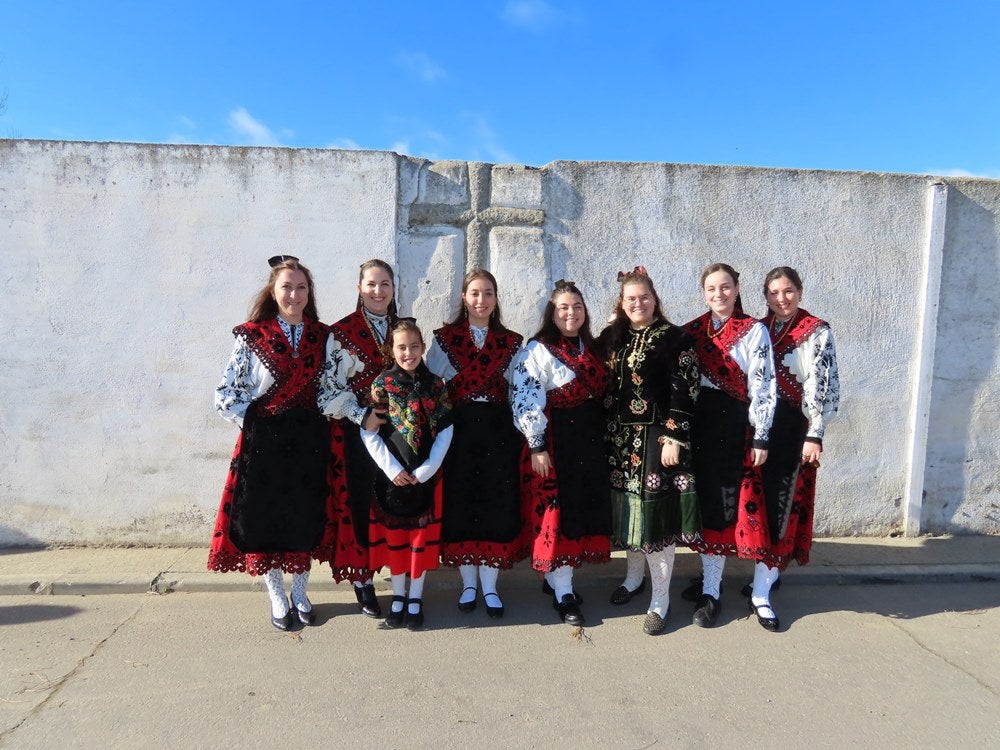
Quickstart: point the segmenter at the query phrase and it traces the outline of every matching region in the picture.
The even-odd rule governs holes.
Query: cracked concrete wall
[[[831,321],[838,339],[844,399],[840,417],[830,429],[818,493],[817,532],[828,535],[887,534],[902,528],[918,335],[914,322],[925,308],[921,290],[927,263],[927,193],[932,180],[924,176],[655,164],[554,162],[542,168],[417,159],[379,152],[0,141],[0,228],[5,346],[0,358],[0,386],[7,395],[0,411],[0,543],[207,543],[235,433],[209,406],[231,344],[230,328],[244,319],[249,299],[266,276],[265,258],[279,251],[299,255],[315,272],[321,316],[331,323],[354,308],[357,264],[381,256],[398,268],[400,309],[417,317],[426,333],[453,315],[464,270],[483,263],[497,275],[508,325],[530,336],[554,279],[573,278],[586,293],[596,329],[611,310],[617,270],[646,264],[673,321],[683,322],[703,311],[697,277],[706,263],[724,259],[743,273],[743,298],[750,314],[764,313],[759,286],[765,270],[782,263],[798,267],[806,284],[804,306]],[[998,532],[995,483],[997,407],[988,396],[997,389],[996,324],[987,307],[968,298],[987,299],[997,277],[1000,181],[950,179],[941,296],[926,308],[938,317],[922,523],[926,531]]]

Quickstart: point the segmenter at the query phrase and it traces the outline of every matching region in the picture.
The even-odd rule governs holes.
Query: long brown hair
[[[496,300],[494,309],[490,316],[488,325],[490,330],[499,332],[507,330],[502,322],[497,281],[492,273],[482,268],[475,268],[467,273],[463,280],[458,310],[449,325],[457,325],[468,319],[468,311],[464,300],[464,296],[472,282],[478,279],[485,279],[492,284]]]
[[[398,318],[398,311],[396,301],[396,281],[394,272],[392,268],[387,262],[380,259],[370,259],[361,264],[358,279],[359,286],[363,279],[365,271],[374,268],[379,268],[383,270],[388,274],[393,285],[393,294],[387,312],[390,327]],[[357,301],[356,310],[361,310],[363,307],[363,298],[359,292]]]
[[[583,304],[585,313],[585,319],[579,330],[579,335],[585,347],[590,350],[597,352],[599,348],[590,330],[590,315],[583,295],[574,282],[560,279],[556,282],[544,309],[541,325],[538,330],[528,341],[538,340],[546,344],[557,344],[563,336],[554,322],[555,309],[555,299],[559,294],[569,293],[577,295]]]
[[[735,284],[739,285],[739,273],[728,264],[724,263],[713,263],[706,267],[703,271],[700,278],[700,286],[704,290],[704,284],[707,277],[713,273],[721,271],[729,275]],[[734,304],[734,312],[740,313],[744,312],[741,296],[741,294],[737,294]]]
[[[305,275],[308,286],[308,299],[303,310],[304,317],[314,320],[319,320],[314,284],[311,272],[296,259],[288,258],[278,263],[271,268],[267,283],[255,296],[251,303],[248,318],[250,322],[260,322],[277,317],[279,310],[274,294],[274,285],[279,274],[285,270],[300,271]]]

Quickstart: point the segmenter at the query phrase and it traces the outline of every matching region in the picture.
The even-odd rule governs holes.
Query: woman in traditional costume
[[[812,544],[816,473],[822,453],[826,425],[836,413],[839,405],[839,377],[833,336],[829,325],[800,307],[803,285],[799,274],[791,267],[781,266],[771,270],[764,279],[764,294],[770,312],[761,322],[769,329],[774,355],[777,390],[777,404],[771,429],[768,459],[761,469],[771,548],[763,560],[757,563],[750,598],[750,609],[764,628],[778,630],[778,618],[770,602],[770,591],[781,573],[793,559],[803,566],[808,563]]]
[[[522,535],[523,519],[520,474],[521,439],[513,424],[508,392],[513,360],[521,345],[522,336],[502,326],[495,277],[484,269],[473,269],[463,279],[460,310],[452,322],[435,331],[426,358],[428,368],[446,381],[453,406],[455,436],[443,466],[442,563],[459,569],[463,588],[458,600],[459,611],[470,612],[476,608],[479,583],[489,618],[503,617],[504,605],[496,590],[500,569],[509,569],[528,553]]]
[[[573,586],[573,570],[586,562],[607,562],[610,558],[611,516],[607,457],[605,450],[606,415],[602,403],[609,378],[601,352],[592,337],[583,295],[573,282],[561,280],[557,282],[544,310],[541,327],[516,358],[510,395],[515,425],[526,439],[521,460],[529,466],[526,518],[532,551],[532,567],[544,573],[543,591],[553,593],[553,604],[563,622],[580,627],[585,622]]]
[[[330,429],[318,402],[318,382],[322,376],[328,333],[327,327],[319,322],[311,273],[292,256],[272,257],[270,277],[252,305],[248,322],[234,328],[235,344],[224,375],[215,393],[215,410],[241,428],[220,503],[207,568],[221,572],[237,570],[264,578],[271,606],[271,622],[278,630],[288,630],[292,623],[292,610],[301,624],[314,625],[315,617],[306,590],[310,568],[310,552],[319,544],[328,523]],[[291,607],[286,597],[283,576],[285,572],[292,574]]]
[[[356,310],[330,327],[331,333],[327,349],[326,371],[321,397],[325,414],[335,419],[332,437],[333,491],[333,513],[337,520],[337,538],[321,552],[321,559],[329,562],[335,581],[352,581],[360,610],[365,615],[376,618],[382,614],[375,592],[369,560],[369,517],[372,501],[372,488],[378,471],[361,439],[360,430],[376,431],[385,421],[385,410],[376,408],[371,399],[371,384],[392,360],[387,359],[382,348],[389,330],[397,319],[394,276],[391,266],[383,260],[371,259],[360,266]]]
[[[708,266],[701,275],[702,294],[710,311],[684,325],[696,344],[701,380],[692,431],[693,466],[703,526],[702,540],[691,547],[701,552],[703,575],[692,622],[700,627],[714,627],[721,611],[720,590],[726,555],[763,561],[769,553],[770,545],[760,468],[768,457],[768,440],[775,407],[774,367],[770,340],[765,326],[742,312],[739,295],[739,275],[730,265],[719,263]],[[696,594],[689,588],[682,596]]]
[[[651,635],[664,631],[669,604],[669,588],[677,542],[692,543],[700,539],[701,523],[691,466],[690,434],[700,381],[692,336],[666,319],[653,283],[642,266],[618,276],[620,291],[611,323],[599,337],[611,370],[611,385],[605,402],[608,409],[610,479],[613,523],[612,542],[615,547],[626,550],[627,566],[625,581],[611,594],[611,604],[624,605],[645,588],[644,569],[648,563],[653,591],[642,630]]]
[[[389,568],[393,592],[392,603],[384,624],[390,628],[419,629],[423,623],[422,593],[426,572],[439,566],[442,503],[439,470],[452,440],[451,407],[445,383],[427,368],[422,359],[425,347],[421,332],[412,319],[400,319],[390,331],[386,347],[392,354],[394,364],[375,379],[372,385],[372,402],[385,406],[389,421],[377,431],[361,430],[364,444],[378,467],[369,527],[371,569]],[[405,580],[409,574],[410,581],[408,593]]]

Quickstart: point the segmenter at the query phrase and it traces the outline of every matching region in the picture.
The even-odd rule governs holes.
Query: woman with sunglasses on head
[[[395,278],[391,265],[379,259],[372,259],[361,264],[357,288],[358,296],[356,310],[330,327],[331,333],[320,397],[326,414],[335,419],[332,445],[334,514],[337,520],[336,538],[324,547],[321,558],[330,563],[335,581],[351,580],[361,613],[374,618],[381,617],[381,608],[376,596],[369,561],[369,518],[377,469],[362,441],[360,430],[377,431],[386,421],[386,411],[371,401],[371,386],[375,378],[392,362],[382,349],[389,331],[396,321]]]
[[[765,277],[763,291],[769,310],[762,322],[770,332],[776,369],[777,403],[770,438],[768,459],[761,469],[771,547],[763,561],[757,563],[749,593],[750,609],[764,628],[778,629],[778,618],[770,602],[770,591],[781,573],[793,559],[803,566],[808,563],[812,543],[816,472],[820,462],[826,426],[838,411],[840,391],[836,354],[832,332],[828,324],[800,307],[803,289],[802,281],[796,270],[784,265],[771,270]]]
[[[520,473],[521,438],[513,425],[508,393],[513,360],[521,345],[522,336],[504,327],[501,319],[496,280],[489,271],[474,268],[463,279],[460,308],[453,321],[435,331],[426,356],[428,369],[446,381],[453,405],[454,439],[443,465],[442,563],[459,569],[463,587],[457,602],[460,612],[474,611],[480,586],[488,617],[501,618],[505,608],[496,588],[500,570],[509,569],[527,554],[522,535],[523,519]]]
[[[626,579],[611,595],[611,604],[624,605],[645,588],[644,570],[648,563],[652,592],[642,630],[651,636],[664,631],[669,604],[669,588],[677,542],[692,543],[700,538],[701,522],[691,467],[690,434],[699,384],[698,364],[690,334],[666,320],[654,284],[642,266],[618,275],[620,290],[612,321],[600,336],[611,369],[611,386],[605,402],[608,410],[610,480],[613,515],[612,543],[627,553]]]
[[[573,282],[558,280],[543,312],[541,327],[516,358],[510,395],[515,424],[526,439],[521,460],[530,467],[525,529],[532,547],[532,567],[544,573],[543,591],[553,593],[553,606],[565,623],[581,627],[584,621],[573,585],[573,569],[587,562],[607,562],[610,558],[611,514],[607,457],[605,450],[606,415],[602,403],[609,378],[602,353],[590,333],[588,313],[582,293]]]
[[[270,602],[272,625],[283,632],[292,626],[292,611],[302,625],[314,625],[315,617],[306,592],[310,568],[310,554],[319,543],[330,521],[327,515],[330,481],[329,461],[330,429],[318,399],[318,382],[322,373],[329,329],[318,320],[312,275],[294,256],[272,256],[269,279],[252,304],[249,320],[233,330],[236,340],[225,374],[215,393],[215,409],[225,418],[241,427],[215,524],[207,568],[221,572],[238,570],[263,577]],[[291,607],[284,591],[284,572],[292,575]]]
[[[701,275],[703,298],[710,311],[684,325],[696,344],[701,380],[692,431],[693,466],[703,526],[702,541],[691,546],[702,554],[703,579],[682,592],[682,598],[697,600],[693,623],[702,627],[714,627],[721,611],[721,582],[726,556],[763,560],[770,548],[760,471],[768,456],[768,440],[775,407],[774,367],[770,340],[765,326],[742,312],[738,273],[726,263],[710,264]]]

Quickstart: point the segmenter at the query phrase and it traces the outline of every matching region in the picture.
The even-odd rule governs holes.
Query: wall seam
[[[928,184],[925,211],[927,226],[924,247],[924,271],[921,289],[920,321],[917,330],[916,352],[917,366],[913,384],[912,409],[909,418],[908,464],[903,516],[904,534],[908,537],[918,536],[922,531],[922,515],[930,413],[944,249],[944,232],[946,221],[948,189],[947,183],[937,180]]]

